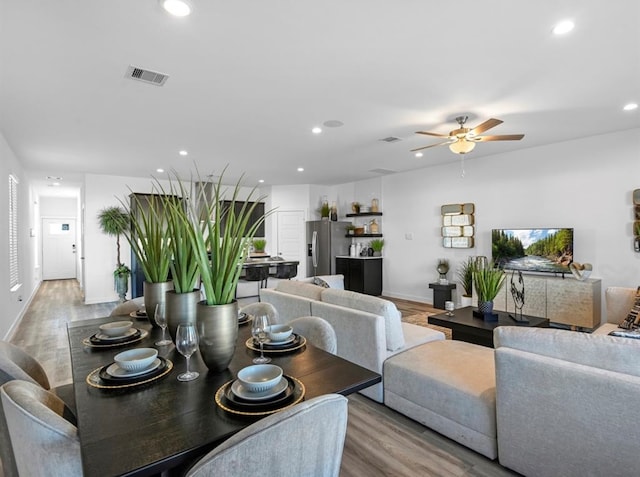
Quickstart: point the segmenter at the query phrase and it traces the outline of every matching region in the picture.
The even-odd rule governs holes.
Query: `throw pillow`
[[[330,288],[329,284],[324,280],[323,279],[316,276],[316,277],[313,278],[313,284],[325,288]]]
[[[640,285],[637,289],[635,300],[635,303],[631,310],[627,316],[624,321],[619,324],[619,328],[628,330],[632,330],[640,328]]]

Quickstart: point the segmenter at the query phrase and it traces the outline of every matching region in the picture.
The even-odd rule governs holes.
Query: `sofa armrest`
[[[640,412],[633,404],[640,393],[640,377],[623,373],[609,371],[531,352],[503,346],[495,350],[496,370],[496,394],[498,446],[500,463],[524,475],[534,475],[542,477],[593,475],[622,476],[640,468],[640,455],[637,451],[637,444],[640,434],[638,427]]]
[[[634,305],[636,296],[636,289],[621,287],[608,287],[605,291],[606,313],[606,322],[610,323],[619,324],[625,319]]]

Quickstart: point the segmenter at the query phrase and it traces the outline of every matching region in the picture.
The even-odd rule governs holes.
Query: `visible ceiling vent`
[[[388,137],[380,139],[380,141],[391,143],[399,141],[401,141],[401,139],[397,137],[391,136]]]
[[[373,169],[368,172],[370,172],[378,174],[383,175],[395,174],[397,171],[390,170],[386,169],[378,168],[377,169]]]
[[[127,70],[125,77],[131,79],[132,79],[159,86],[163,86],[167,79],[168,79],[169,75],[161,73],[148,70],[130,65]]]

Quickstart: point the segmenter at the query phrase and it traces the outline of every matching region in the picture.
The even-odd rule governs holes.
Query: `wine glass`
[[[165,304],[161,303],[156,304],[154,317],[155,321],[162,330],[162,339],[156,342],[155,345],[160,346],[168,345],[172,343],[171,339],[166,339],[166,335],[167,321],[165,310]]]
[[[189,363],[191,355],[198,349],[198,337],[194,323],[180,323],[177,328],[175,342],[176,348],[186,359],[186,372],[178,375],[177,379],[180,381],[190,381],[195,379],[199,376],[199,372],[191,371],[189,369]]]
[[[263,344],[267,338],[267,331],[269,324],[269,320],[268,315],[263,314],[254,316],[251,329],[253,338],[259,342],[260,346],[260,356],[253,359],[253,363],[258,364],[262,364],[269,363],[272,359],[264,356],[263,351]]]
[[[453,301],[445,301],[445,305],[446,315],[449,316],[454,316],[455,305]]]

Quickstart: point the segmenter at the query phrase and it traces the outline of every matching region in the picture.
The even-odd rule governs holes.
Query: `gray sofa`
[[[383,374],[383,364],[387,358],[410,348],[435,340],[444,340],[444,333],[424,327],[402,322],[400,313],[392,302],[376,297],[340,289],[340,280],[337,284],[334,277],[332,282],[334,287],[328,288],[293,280],[279,282],[275,289],[260,289],[260,300],[274,305],[279,312],[279,320],[283,323],[302,316],[317,316],[325,319],[333,326],[337,337],[337,355],[378,373]],[[363,394],[379,402],[383,402],[383,383],[362,390]]]

